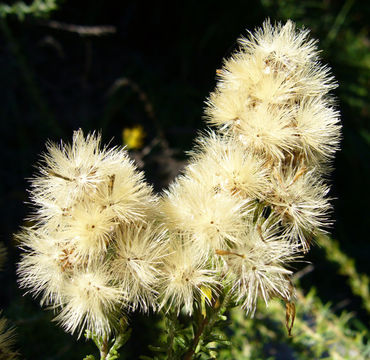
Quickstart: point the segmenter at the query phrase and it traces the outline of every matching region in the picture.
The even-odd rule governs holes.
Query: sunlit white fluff
[[[273,106],[268,102],[263,102],[254,100],[249,96],[245,95],[245,99],[242,100],[242,107],[237,114],[224,123],[228,132],[232,133],[247,148],[249,152],[254,152],[260,155],[279,159],[283,158],[286,152],[290,152],[294,147],[296,143],[295,129],[291,126],[293,118],[293,114],[290,108]],[[218,102],[226,102],[229,95],[227,91],[223,92],[217,93],[217,96],[211,97],[212,105],[212,111],[209,117],[209,122],[216,125],[222,125],[223,121],[219,119],[218,113],[225,110],[218,110],[223,105]]]
[[[64,222],[60,223],[64,226],[59,231],[60,235],[69,245],[74,251],[75,256],[81,259],[81,261],[90,260],[100,256],[106,253],[109,247],[113,245],[115,241],[114,236],[114,230],[117,225],[117,220],[109,209],[100,207],[95,203],[87,203],[76,204],[70,212],[70,216],[65,218]]]
[[[50,224],[50,219],[67,213],[78,202],[87,199],[101,203],[97,205],[111,207],[115,214],[123,220],[129,221],[143,215],[145,203],[152,201],[151,188],[144,181],[142,173],[138,172],[128,156],[126,151],[116,148],[109,149],[101,147],[101,135],[90,134],[84,137],[83,131],[79,130],[74,132],[72,145],[63,143],[59,146],[52,143],[48,143],[48,152],[44,154],[43,161],[40,165],[40,174],[31,180],[32,189],[31,194],[31,199],[38,209],[32,219]]]
[[[100,135],[91,134],[86,136],[79,130],[74,133],[72,144],[48,145],[48,150],[40,167],[40,172],[32,181],[30,195],[31,200],[36,209],[30,218],[34,223],[33,227],[25,228],[17,237],[24,252],[18,267],[19,285],[40,298],[40,302],[54,308],[58,314],[57,319],[69,333],[81,332],[86,328],[99,335],[107,335],[114,330],[119,311],[141,307],[145,312],[153,302],[152,296],[157,291],[149,288],[155,280],[149,281],[155,271],[159,272],[159,263],[162,255],[156,247],[159,243],[154,235],[148,240],[149,235],[143,230],[147,222],[153,221],[154,207],[157,201],[150,186],[145,183],[143,174],[138,171],[124,150],[117,148],[108,149],[100,146]],[[126,287],[136,282],[120,278],[117,270],[116,261],[120,254],[120,244],[125,240],[136,252],[137,256],[145,257],[150,263],[147,267],[143,266],[141,274],[141,287],[132,290]],[[162,239],[164,231],[159,227],[155,229],[158,239]],[[152,254],[145,255],[149,248]],[[120,231],[125,226],[125,232]],[[111,270],[114,266],[116,273]]]
[[[289,20],[284,24],[279,23],[272,25],[267,19],[264,23],[262,28],[257,29],[254,33],[249,33],[249,38],[241,38],[239,41],[242,51],[253,56],[256,59],[263,59],[265,64],[264,69],[264,73],[285,73],[287,78],[296,81],[296,87],[300,87],[297,92],[300,95],[307,92],[310,96],[321,96],[337,86],[329,72],[328,68],[319,62],[319,52],[317,48],[317,41],[313,39],[309,39],[309,31],[306,29],[297,29],[294,22]]]
[[[184,176],[180,178],[166,191],[161,203],[161,209],[165,217],[165,223],[171,230],[186,234],[191,238],[195,246],[199,252],[204,254],[213,249],[219,249],[227,248],[229,243],[237,243],[239,240],[239,234],[243,231],[244,225],[244,218],[249,212],[248,201],[221,192],[217,192],[208,182],[208,177],[204,178],[202,183],[196,181],[192,178]]]
[[[230,58],[226,60],[222,69],[218,71],[219,81],[215,90],[210,96],[207,102],[206,115],[209,123],[218,127],[222,131],[232,132],[248,149],[276,159],[281,162],[287,155],[299,152],[301,145],[305,147],[304,151],[309,151],[329,159],[337,148],[340,131],[337,114],[332,110],[332,101],[327,93],[336,86],[328,68],[319,63],[316,41],[308,39],[308,30],[297,30],[294,23],[289,21],[285,24],[272,25],[267,20],[261,29],[245,38],[239,40],[240,47]],[[312,119],[305,118],[297,125],[303,109],[307,109],[307,104],[317,104],[320,103],[321,109],[314,109]],[[310,138],[318,129],[325,129],[330,135],[326,139]],[[325,141],[315,143],[319,139]],[[306,135],[302,135],[303,129]]]
[[[32,197],[36,203],[42,202],[43,198],[51,200],[63,208],[67,208],[82,197],[89,193],[95,193],[99,184],[102,182],[107,174],[102,171],[102,163],[105,156],[105,151],[100,152],[99,150],[101,139],[100,135],[90,134],[85,138],[82,131],[75,131],[73,137],[73,141],[71,145],[62,143],[59,145],[52,143],[47,144],[47,152],[43,156],[43,161],[40,167],[40,174],[32,180]]]
[[[127,300],[125,306],[134,310],[137,308],[145,312],[151,308],[156,309],[156,300],[158,293],[157,288],[161,272],[161,266],[168,252],[167,234],[165,229],[159,223],[140,223],[135,226],[130,227],[121,225],[117,230],[115,250],[116,254],[111,266],[114,277],[122,292]]]
[[[273,107],[265,104],[261,104],[249,112],[248,117],[243,118],[236,122],[232,130],[237,138],[248,150],[269,158],[282,160],[286,153],[290,153],[296,144],[295,129],[290,126],[292,119],[292,112],[288,108]]]
[[[187,175],[203,183],[205,178],[210,178],[210,182],[214,181],[214,187],[229,194],[239,196],[245,199],[264,199],[269,190],[269,174],[264,161],[256,155],[246,151],[242,145],[229,137],[223,137],[212,132],[208,135],[198,139],[197,146],[193,154],[193,162],[184,170]]]
[[[294,168],[283,171],[275,170],[273,184],[273,191],[270,196],[269,200],[275,213],[281,218],[286,233],[291,241],[300,242],[305,250],[309,249],[309,245],[312,235],[324,230],[331,223],[328,219],[328,214],[331,208],[327,195],[329,190],[328,186],[324,184],[321,180],[317,180],[317,175],[314,170],[308,171],[304,168]]]
[[[196,302],[200,301],[202,293],[202,288],[210,288],[214,287],[218,284],[217,273],[211,269],[210,265],[207,259],[203,256],[194,248],[186,237],[175,237],[171,239],[171,246],[169,254],[164,260],[162,271],[162,281],[159,291],[162,298],[161,303],[161,307],[165,307],[166,310],[172,310],[178,313],[183,308],[186,313],[191,315],[194,309],[193,307]]]
[[[132,162],[127,161],[126,154],[119,152],[115,156],[111,155],[114,159],[109,178],[105,185],[98,188],[98,193],[94,199],[98,206],[111,211],[113,217],[122,222],[127,222],[136,221],[141,218],[144,219],[149,207],[156,203],[156,198],[152,192],[152,188],[145,182],[143,173],[137,171]],[[121,161],[116,160],[115,157],[120,157]]]
[[[322,99],[304,99],[297,108],[295,118],[295,123],[298,137],[297,153],[303,153],[305,163],[309,166],[315,165],[319,166],[324,164],[334,156],[335,152],[339,149],[340,133],[341,128],[339,114],[332,106],[328,106]]]
[[[48,305],[53,304],[60,304],[63,293],[63,286],[68,279],[75,264],[75,259],[73,253],[73,249],[66,247],[66,244],[60,239],[56,233],[49,233],[46,229],[40,228],[25,228],[22,232],[17,235],[17,239],[22,242],[22,247],[25,252],[23,254],[17,270],[19,277],[19,283],[22,288],[25,288],[35,296],[41,296],[40,303]]]
[[[215,195],[227,194],[231,200],[239,197],[257,200],[249,202],[251,213],[243,213],[243,226],[237,227],[232,241],[221,242],[216,240],[212,242],[213,252],[220,256],[233,276],[233,289],[237,299],[248,312],[254,313],[257,297],[262,297],[266,303],[274,295],[290,301],[292,289],[286,264],[297,258],[299,251],[308,251],[310,238],[329,224],[328,215],[330,207],[327,195],[329,188],[322,178],[330,168],[330,161],[338,147],[340,136],[339,116],[333,107],[333,101],[328,92],[337,86],[328,68],[319,62],[317,42],[308,38],[308,31],[296,29],[294,22],[273,25],[267,20],[261,29],[239,40],[239,48],[230,58],[225,60],[222,69],[217,71],[218,81],[215,91],[211,93],[207,101],[206,116],[208,123],[216,127],[217,134],[211,133],[199,139],[189,164],[184,171],[185,176],[177,180],[167,193],[162,204],[163,212],[171,229],[192,236],[211,221],[202,212],[202,206],[221,209],[226,220],[228,209],[214,202]],[[209,231],[208,239],[212,239],[214,235]],[[269,218],[265,222],[262,213]],[[209,252],[208,259],[214,261]]]
[[[242,244],[237,246],[228,253],[224,253],[223,256],[229,268],[229,274],[231,278],[232,290],[235,293],[236,301],[241,303],[243,308],[249,313],[253,314],[256,308],[257,298],[262,297],[266,304],[270,298],[277,296],[284,299],[290,299],[292,295],[292,286],[289,277],[293,272],[286,268],[287,264],[297,258],[298,254],[298,248],[286,241],[280,233],[278,222],[263,220],[262,217],[257,220],[256,224],[251,223],[244,233]]]
[[[118,286],[113,284],[108,271],[105,267],[100,265],[98,268],[88,268],[83,271],[76,273],[65,285],[63,291],[63,305],[55,320],[61,324],[64,330],[73,334],[77,331],[80,337],[84,329],[89,330],[98,335],[109,335],[114,328],[117,321],[117,315],[122,299],[122,294]]]
[[[296,259],[300,251],[309,249],[309,238],[328,225],[328,187],[320,177],[327,174],[332,157],[337,149],[340,136],[339,118],[328,92],[336,86],[327,67],[320,65],[315,41],[309,39],[307,30],[297,30],[292,22],[273,25],[267,20],[263,27],[239,42],[240,47],[218,72],[219,78],[216,90],[208,97],[206,113],[208,123],[217,127],[216,133],[211,132],[199,139],[190,163],[158,201],[123,149],[100,148],[100,135],[91,134],[84,138],[82,131],[75,132],[72,145],[49,145],[38,175],[32,181],[31,199],[37,208],[31,219],[37,224],[20,235],[21,246],[27,250],[19,266],[20,284],[41,297],[41,302],[51,305],[59,312],[57,319],[68,332],[81,332],[86,328],[100,335],[109,334],[114,330],[119,311],[147,310],[158,308],[191,314],[203,291],[210,288],[216,293],[223,291],[220,274],[230,282],[235,299],[250,313],[254,313],[258,296],[266,302],[275,295],[290,302],[293,292],[288,264]]]

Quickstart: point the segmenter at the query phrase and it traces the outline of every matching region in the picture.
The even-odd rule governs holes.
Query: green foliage
[[[182,359],[186,360],[195,359],[201,360],[210,359],[217,359],[219,349],[228,348],[231,344],[226,336],[224,331],[229,324],[225,312],[233,306],[229,287],[225,288],[224,292],[218,296],[215,293],[208,304],[207,302],[205,306],[206,313],[202,306],[195,306],[194,313],[191,319],[182,319],[175,313],[170,311],[164,315],[163,328],[165,335],[161,340],[159,346],[150,346],[150,350],[156,354],[152,357],[146,356],[141,356],[140,359],[145,360],[175,360]]]
[[[126,320],[122,318],[120,322],[121,327],[116,335],[113,339],[108,339],[107,337],[99,336],[95,334],[90,331],[86,330],[85,334],[86,340],[93,340],[93,341],[99,350],[100,354],[100,360],[116,360],[120,358],[119,349],[130,339],[132,329],[128,329]],[[93,355],[89,355],[83,359],[86,360],[95,360],[95,357]]]
[[[9,5],[4,3],[0,3],[0,18],[5,18],[10,15],[15,15],[20,21],[24,20],[26,16],[32,16],[36,18],[47,17],[50,13],[58,8],[58,0],[35,0],[29,5],[24,2],[19,1],[12,5]]]
[[[370,354],[369,332],[364,328],[355,330],[349,326],[354,316],[345,312],[338,316],[331,311],[330,304],[323,304],[316,294],[316,290],[312,289],[305,297],[299,290],[297,294],[297,314],[293,331],[293,336],[289,337],[282,327],[285,312],[284,305],[277,301],[271,302],[267,309],[258,308],[256,317],[252,319],[247,318],[241,309],[236,308],[231,311],[231,322],[232,326],[228,329],[233,346],[229,350],[220,352],[218,359],[238,359],[243,360],[289,358],[304,360],[319,359],[367,359]]]
[[[369,277],[365,274],[359,274],[356,269],[355,265],[355,261],[347,255],[341,250],[338,242],[326,236],[321,235],[317,240],[319,244],[325,249],[326,256],[329,261],[334,262],[339,265],[339,274],[349,277],[349,284],[353,293],[361,298],[362,302],[362,306],[370,313],[370,281]]]
[[[230,289],[226,288],[223,294],[217,299],[213,299],[212,306],[207,306],[205,316],[200,312],[197,313],[198,317],[193,323],[193,340],[185,354],[184,359],[197,359],[201,360],[210,359],[217,359],[218,351],[223,348],[227,348],[231,344],[228,340],[224,333],[224,330],[228,324],[227,317],[223,314],[232,307]]]
[[[234,307],[230,299],[223,295],[223,300],[219,307],[215,306],[207,306],[207,315],[203,317],[201,310],[196,311],[190,323],[183,323],[175,313],[167,316],[163,325],[166,330],[166,336],[161,346],[150,348],[157,354],[153,357],[141,356],[141,360],[184,359],[196,359],[200,360],[215,359],[227,360],[231,358],[240,360],[293,359],[307,360],[316,359],[331,359],[342,360],[353,358],[364,360],[370,355],[370,334],[368,329],[355,318],[353,314],[346,312],[336,315],[329,304],[324,304],[318,296],[316,291],[313,287],[306,296],[298,289],[296,295],[296,302],[297,312],[291,337],[284,326],[286,311],[284,302],[276,300],[270,302],[268,307],[260,303],[254,318],[248,317],[240,307]]]

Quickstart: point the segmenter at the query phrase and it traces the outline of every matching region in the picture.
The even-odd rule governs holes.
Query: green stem
[[[102,360],[106,360],[108,352],[108,338],[105,334],[102,339],[101,345],[100,348],[100,359]]]
[[[115,360],[119,358],[120,356],[118,352],[119,349],[127,342],[131,335],[131,329],[129,329],[124,332],[121,332],[116,338],[107,355],[106,360]]]
[[[190,360],[194,354],[197,347],[202,334],[209,321],[210,320],[206,317],[205,317],[198,328],[198,330],[194,337],[193,343],[187,352],[184,357],[184,360]]]
[[[127,342],[130,337],[131,333],[131,329],[127,329],[127,325],[123,320],[122,322],[120,331],[114,339],[110,340],[107,335],[99,336],[87,330],[85,334],[86,339],[92,339],[99,350],[100,356],[100,360],[117,360],[120,356],[118,350]],[[84,360],[96,360],[92,355],[88,355]]]
[[[171,310],[167,316],[166,314],[168,323],[167,325],[168,333],[166,346],[167,348],[167,360],[174,359],[174,351],[173,346],[176,333],[177,316],[175,312],[172,311]]]
[[[183,360],[191,360],[196,351],[197,348],[200,341],[204,335],[204,333],[208,333],[213,327],[215,323],[219,318],[219,316],[223,314],[227,309],[232,296],[230,289],[225,289],[223,298],[221,296],[212,299],[210,315],[207,318],[207,315],[202,319],[202,314],[199,314],[200,322],[192,343],[188,350],[185,354]]]

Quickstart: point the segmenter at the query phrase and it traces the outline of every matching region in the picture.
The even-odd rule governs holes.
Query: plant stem
[[[205,328],[209,321],[209,320],[206,316],[201,323],[195,336],[193,342],[191,346],[187,352],[184,357],[184,360],[190,360],[194,354],[197,347],[202,334]]]
[[[171,360],[172,358],[173,360],[173,345],[176,334],[176,325],[177,317],[175,313],[174,312],[170,312],[167,317],[168,324],[167,325],[168,330],[167,343],[166,342],[167,350],[167,359]]]
[[[105,335],[102,340],[103,340],[101,344],[100,351],[100,358],[101,360],[105,360],[107,356],[108,352],[108,337]]]
[[[195,335],[192,343],[188,350],[185,354],[183,360],[191,360],[203,335],[205,331],[212,328],[214,324],[218,319],[218,316],[223,314],[227,309],[230,300],[232,295],[230,289],[225,289],[223,298],[220,296],[212,299],[211,308],[211,313],[209,316],[205,316],[201,322]]]
[[[113,340],[110,340],[109,336],[105,335],[99,336],[95,334],[90,331],[86,331],[85,335],[86,339],[92,339],[95,344],[99,350],[100,354],[100,360],[115,360],[120,357],[119,350],[128,340],[131,334],[131,329],[128,328],[126,320],[123,317],[120,322],[121,326],[119,332]],[[94,360],[94,358],[91,354],[83,359],[86,360],[90,359]]]

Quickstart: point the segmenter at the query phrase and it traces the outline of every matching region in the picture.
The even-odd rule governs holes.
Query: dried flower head
[[[289,21],[284,25],[278,24],[274,26],[267,20],[261,29],[245,38],[239,40],[240,48],[230,59],[226,60],[223,69],[218,72],[220,78],[217,88],[209,97],[206,111],[208,122],[219,127],[223,131],[231,133],[250,150],[276,161],[284,161],[284,157],[288,154],[296,156],[301,153],[308,154],[305,158],[309,163],[328,160],[337,149],[340,136],[339,115],[332,107],[332,101],[327,93],[337,86],[327,68],[319,63],[316,41],[308,39],[308,30],[296,30],[293,22]]]
[[[162,271],[162,282],[159,291],[162,297],[161,306],[167,309],[171,309],[178,313],[183,307],[185,312],[191,315],[194,309],[194,304],[200,301],[203,292],[203,288],[214,288],[218,283],[217,275],[215,271],[211,269],[206,258],[197,252],[196,248],[192,246],[191,241],[185,237],[176,237],[171,239],[172,246],[169,254],[165,259]]]
[[[200,137],[191,155],[191,160],[184,172],[170,187],[160,201],[165,223],[169,228],[171,234],[184,235],[189,239],[188,248],[196,248],[196,253],[202,255],[203,266],[229,282],[236,300],[250,313],[254,313],[258,297],[267,302],[272,297],[278,297],[291,302],[293,291],[290,275],[289,263],[300,257],[300,252],[308,250],[312,237],[330,225],[328,214],[330,210],[328,195],[329,188],[324,178],[331,168],[330,162],[338,148],[340,133],[339,113],[333,108],[333,101],[328,92],[337,86],[327,67],[320,64],[315,40],[308,39],[308,30],[297,30],[293,22],[273,25],[267,20],[261,29],[239,40],[240,47],[230,58],[225,60],[223,68],[217,71],[219,78],[215,91],[211,93],[207,102],[206,115],[209,124],[216,126],[216,130]]]
[[[57,304],[62,307],[60,313],[56,316],[55,321],[60,322],[65,331],[73,333],[79,330],[79,337],[85,329],[92,331],[98,335],[109,335],[114,327],[118,322],[118,318],[117,314],[123,300],[123,295],[118,286],[112,283],[112,277],[108,270],[101,264],[94,264],[84,270],[77,273],[66,282],[63,288],[63,295],[61,304]]]
[[[96,208],[109,211],[111,217],[128,222],[145,216],[146,204],[153,201],[151,189],[143,180],[143,174],[138,172],[125,151],[117,148],[100,148],[101,135],[90,134],[85,138],[82,131],[78,130],[74,132],[72,145],[66,144],[57,145],[52,143],[47,144],[48,152],[43,155],[43,161],[40,165],[39,170],[40,174],[32,179],[30,195],[32,202],[39,209],[31,219],[35,221],[44,223],[50,226],[55,226],[52,220],[56,222],[63,221],[63,217],[73,217],[72,211],[77,204],[82,206],[86,203],[94,203]]]
[[[231,251],[222,255],[229,269],[230,280],[232,284],[232,290],[235,294],[237,302],[241,302],[243,308],[249,313],[254,314],[258,297],[262,298],[266,304],[271,297],[279,297],[286,300],[290,300],[293,295],[293,288],[290,279],[292,271],[287,269],[288,264],[298,258],[298,247],[289,243],[281,233],[278,222],[271,220],[267,221],[260,217],[255,223],[251,223],[246,229],[245,233],[242,239],[243,243],[235,248]]]
[[[285,171],[280,171],[275,168],[276,171],[274,175],[272,191],[268,200],[270,203],[275,213],[279,215],[282,224],[288,237],[292,241],[299,241],[303,246],[304,250],[308,250],[310,239],[319,232],[325,230],[331,223],[327,216],[331,208],[327,195],[329,188],[323,181],[317,178],[317,174],[313,170],[309,171],[305,168],[298,169],[292,168]]]
[[[81,130],[75,132],[72,144],[49,144],[38,174],[32,181],[30,196],[36,210],[31,218],[35,225],[22,231],[18,238],[25,253],[19,265],[20,284],[60,313],[56,317],[66,331],[81,333],[84,328],[101,335],[114,331],[121,311],[160,309],[191,314],[210,288],[216,297],[225,286],[248,313],[254,314],[258,297],[266,303],[274,296],[291,302],[294,292],[289,276],[293,273],[288,265],[309,249],[311,237],[327,228],[330,207],[325,177],[331,168],[331,161],[339,146],[340,134],[339,117],[329,93],[336,85],[327,66],[320,65],[316,41],[308,39],[308,30],[296,30],[293,22],[273,25],[267,20],[261,29],[239,40],[240,47],[218,72],[219,78],[215,91],[210,94],[206,110],[207,122],[217,128],[199,138],[184,173],[157,199],[123,149],[100,147],[101,137],[92,133],[85,138]]]
[[[134,227],[128,227],[123,225],[117,229],[117,235],[116,256],[112,263],[112,271],[115,276],[123,294],[127,297],[129,303],[132,310],[138,308],[145,312],[149,310],[149,308],[156,309],[156,301],[158,294],[157,288],[162,274],[161,268],[164,260],[168,253],[168,245],[166,237],[167,233],[165,229],[158,223],[151,222],[146,224],[139,224]]]
[[[269,177],[269,170],[266,166],[265,161],[257,156],[246,151],[242,144],[227,136],[221,136],[211,131],[207,136],[202,137],[197,140],[197,145],[193,153],[193,158],[190,165],[185,170],[186,174],[201,183],[208,177],[215,192],[225,192],[234,195],[238,195],[241,199],[263,200],[269,191],[270,184]]]
[[[209,177],[205,174],[203,182],[199,182],[192,177],[185,176],[181,177],[166,191],[161,203],[161,209],[165,217],[165,224],[175,233],[186,234],[201,254],[207,255],[210,250],[227,248],[229,243],[238,243],[239,234],[243,231],[244,223],[244,218],[249,211],[248,205],[249,201],[236,197],[232,197],[227,194],[215,191],[213,184],[212,173]]]
[[[96,334],[107,335],[116,328],[119,311],[138,308],[147,311],[149,307],[155,307],[155,285],[159,272],[159,263],[165,252],[165,228],[152,225],[153,209],[157,201],[150,187],[144,181],[142,173],[138,172],[125,151],[117,148],[108,149],[100,147],[100,135],[91,134],[84,138],[83,131],[79,130],[74,133],[72,144],[48,145],[48,150],[39,169],[40,173],[32,180],[30,196],[36,210],[31,218],[35,224],[31,227],[24,228],[17,236],[24,253],[18,268],[20,286],[26,288],[36,296],[40,296],[41,304],[46,304],[59,312],[56,318],[66,331],[81,334],[84,329],[90,330]],[[125,257],[130,251],[134,257],[142,260],[127,263]]]
[[[72,260],[72,255],[67,245],[57,232],[49,234],[46,228],[41,227],[39,228],[25,228],[17,236],[18,241],[22,244],[22,247],[25,252],[18,267],[19,283],[22,288],[28,288],[30,292],[36,296],[41,296],[40,303],[48,305],[56,304],[60,304],[63,293],[64,284],[68,281],[71,272],[74,267],[75,259]]]

